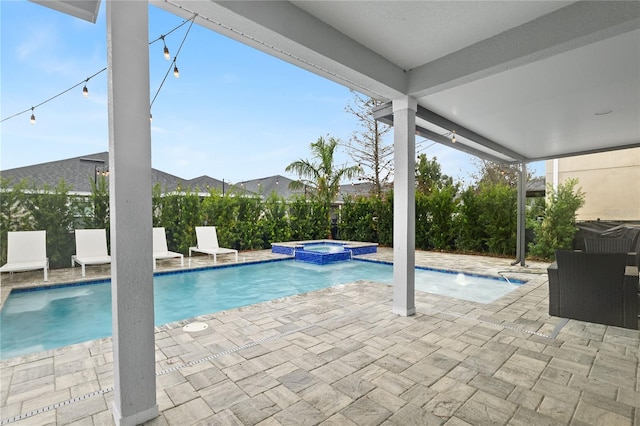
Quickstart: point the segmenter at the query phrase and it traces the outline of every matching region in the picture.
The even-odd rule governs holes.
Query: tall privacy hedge
[[[286,200],[274,193],[264,200],[256,195],[221,194],[212,189],[205,197],[190,190],[179,193],[164,193],[158,185],[153,188],[153,225],[165,227],[169,250],[188,254],[188,248],[196,244],[195,226],[216,225],[221,246],[245,250],[270,248],[272,242],[305,240],[326,238],[331,229],[324,202],[302,196]],[[484,185],[459,192],[452,186],[445,185],[425,193],[416,191],[416,249],[446,250],[514,256],[516,243],[516,190],[505,185]],[[7,231],[47,229],[47,250],[52,268],[67,267],[75,250],[73,231],[78,228],[109,228],[108,194],[105,183],[99,181],[88,198],[70,195],[71,188],[62,180],[56,187],[36,188],[25,182],[14,183],[1,178],[0,217],[0,260],[5,264]],[[345,240],[370,241],[385,246],[393,245],[393,192],[380,197],[345,198],[343,206],[331,215],[337,222],[337,238]],[[575,182],[552,194],[552,202],[543,221],[538,223],[532,252],[540,257],[551,257],[554,248],[568,245],[575,231],[575,212],[583,202],[583,194],[574,190]],[[540,208],[534,214],[540,217]]]
[[[77,198],[69,195],[70,187],[62,180],[54,187],[35,188],[25,181],[12,186],[10,180],[0,178],[0,221],[2,252],[1,256],[2,264],[6,263],[6,252],[7,232],[21,230],[25,231],[36,230],[47,230],[46,242],[50,268],[70,267],[71,256],[75,253],[75,242],[73,238],[73,231],[78,217],[84,213]]]

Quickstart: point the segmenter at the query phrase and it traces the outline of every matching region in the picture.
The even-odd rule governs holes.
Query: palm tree
[[[287,172],[293,172],[299,175],[299,180],[293,181],[289,184],[290,189],[296,189],[309,188],[314,191],[326,210],[328,222],[330,222],[330,204],[335,201],[339,192],[340,183],[342,179],[352,179],[362,173],[360,166],[348,166],[344,165],[338,169],[334,164],[334,154],[340,140],[330,137],[327,142],[323,137],[319,137],[317,141],[310,144],[312,155],[312,160],[304,159],[295,161],[288,165],[285,170]]]

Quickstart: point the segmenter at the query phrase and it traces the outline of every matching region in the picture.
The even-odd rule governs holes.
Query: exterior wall
[[[585,194],[585,204],[577,213],[577,220],[634,221],[640,220],[640,148],[623,150],[558,159],[558,182],[562,183],[570,178],[578,178],[578,185]],[[546,179],[547,185],[552,185],[554,172],[554,160],[548,160],[546,164]]]

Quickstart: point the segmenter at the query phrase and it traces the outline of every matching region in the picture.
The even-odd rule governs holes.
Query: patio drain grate
[[[487,320],[477,316],[467,315],[454,312],[441,311],[437,311],[437,312],[445,315],[477,321],[484,324],[494,325],[494,326],[519,332],[526,334],[529,334],[544,338],[555,339],[559,333],[562,328],[567,324],[568,320],[564,320],[557,324],[554,330],[549,335],[534,331],[529,330],[513,325]]]

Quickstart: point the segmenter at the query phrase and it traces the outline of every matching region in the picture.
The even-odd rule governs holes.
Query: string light
[[[106,67],[86,79],[63,91],[32,107],[24,110],[13,115],[2,119],[0,122],[3,122],[23,114],[28,112],[45,104],[51,101],[72,90],[89,80],[99,74],[107,70]]]
[[[172,64],[169,66],[162,81],[159,86],[150,104],[150,108],[152,107],[157,97],[165,82],[168,75],[171,70],[171,66],[173,64],[173,70],[175,78],[179,78],[179,71],[176,62],[177,59],[195,20],[197,14],[194,14],[190,21],[190,24],[177,51],[176,55],[173,60]],[[183,23],[181,26],[185,24]]]
[[[160,39],[163,41],[164,49],[163,48],[164,57],[166,60],[170,60],[170,55],[168,47],[166,45],[165,40],[165,36],[161,34]]]
[[[57,98],[83,84],[82,93],[84,97],[88,97],[89,92],[86,84],[87,84],[90,79],[107,70],[107,66],[91,76],[67,89],[30,108],[24,110],[0,120],[1,123],[31,111],[30,121],[31,125],[36,123],[34,109],[43,105]],[[189,20],[184,21],[167,33],[148,43],[150,45],[160,40],[163,40],[165,57],[168,61],[170,58],[168,49],[164,43],[164,37],[174,32],[189,22],[191,23],[186,33],[178,50],[178,53],[174,59],[174,63],[177,58],[179,53],[194,22],[197,14],[193,14],[195,15]],[[179,76],[179,72],[176,65],[174,68],[174,76],[175,74],[177,79]],[[161,84],[154,97],[154,102],[162,86]],[[150,113],[150,121],[152,121],[152,116]],[[167,75],[170,70],[172,68],[168,68]]]
[[[150,112],[149,119],[151,123],[153,121],[153,117],[151,113]]]
[[[452,135],[451,140],[454,145],[456,142],[456,133],[454,129],[452,132]]]

